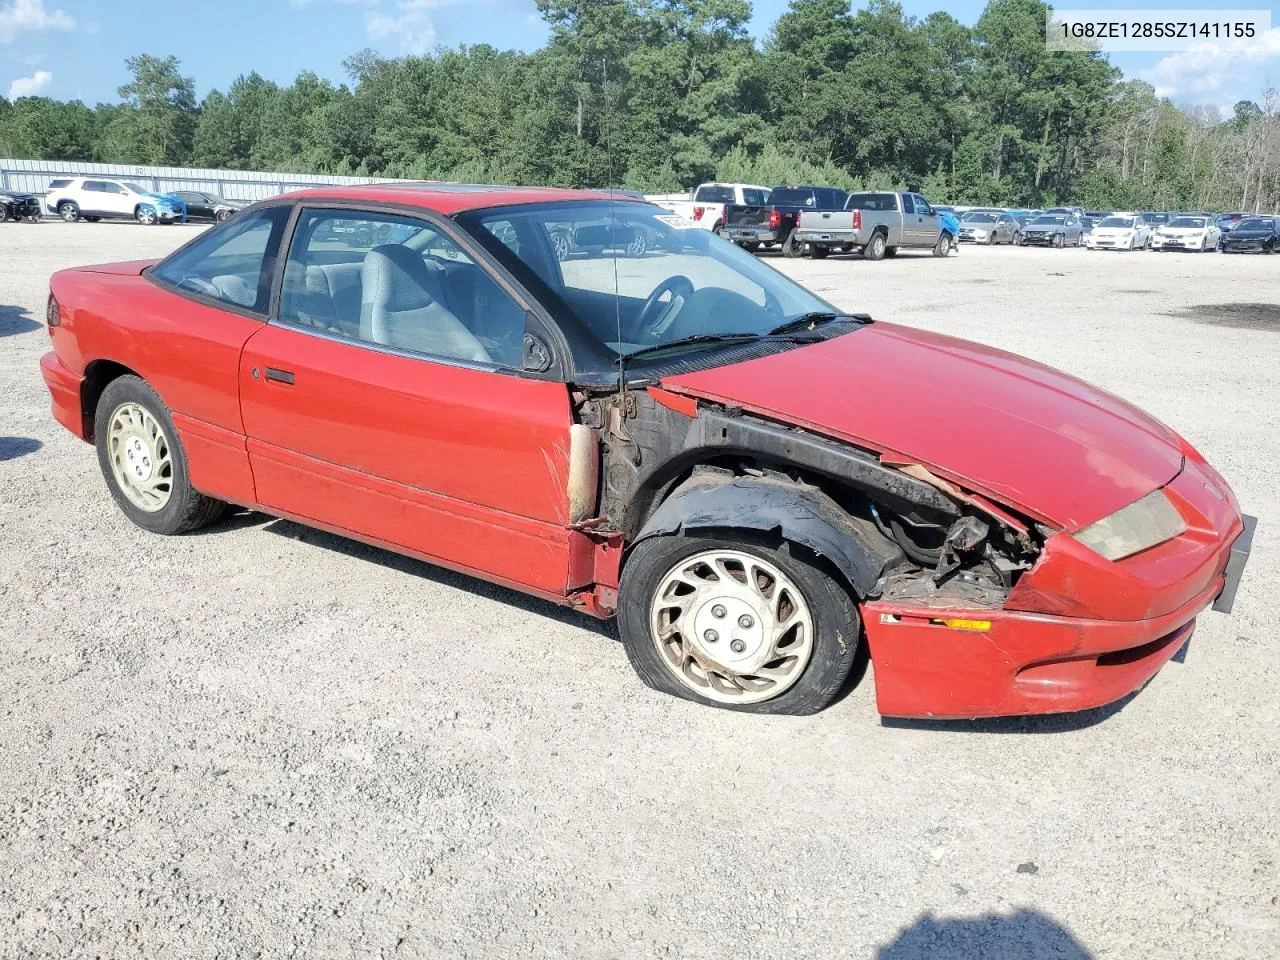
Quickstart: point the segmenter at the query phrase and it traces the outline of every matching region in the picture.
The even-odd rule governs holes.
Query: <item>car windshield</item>
[[[962,219],[968,223],[994,223],[996,220],[996,216],[989,213],[978,213],[974,214],[966,214]]]
[[[1163,223],[1168,219],[1167,215],[1158,213],[1146,213],[1141,216],[1144,223],[1153,224]]]
[[[1178,228],[1199,229],[1206,226],[1206,219],[1199,217],[1177,217],[1168,223],[1168,227],[1173,228]]]
[[[815,206],[815,200],[813,192],[808,190],[781,188],[776,188],[771,191],[769,201],[773,206],[802,206],[811,207]]]
[[[1111,216],[1103,219],[1097,226],[1107,228],[1121,228],[1128,229],[1134,226],[1134,218]]]
[[[1065,217],[1060,215],[1043,215],[1037,217],[1030,221],[1030,225],[1065,225]]]
[[[1261,218],[1250,218],[1241,220],[1234,226],[1233,231],[1250,230],[1268,230],[1272,229],[1273,220]]]
[[[833,307],[751,255],[685,219],[643,202],[569,201],[494,208],[461,214],[455,219],[510,270],[565,327],[567,339],[585,341],[581,351],[573,346],[578,369],[590,366],[589,355],[616,357],[641,350],[654,359],[720,346],[714,338],[762,336],[791,321],[815,314],[837,314]],[[673,343],[670,353],[653,349]]]
[[[151,193],[137,184],[132,182],[121,182],[121,185],[135,193],[142,194]]]

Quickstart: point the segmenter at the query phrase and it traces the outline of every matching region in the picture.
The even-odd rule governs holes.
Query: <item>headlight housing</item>
[[[1131,504],[1073,534],[1074,539],[1109,560],[1116,561],[1137,553],[1176,537],[1187,529],[1185,521],[1163,489],[1158,489]]]

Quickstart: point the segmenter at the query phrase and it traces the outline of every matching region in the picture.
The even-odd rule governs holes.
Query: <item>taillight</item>
[[[59,326],[61,321],[60,305],[52,293],[48,297],[46,313],[47,324],[50,328]]]
[[[769,216],[769,227],[775,229],[781,227],[781,215],[779,211],[775,210],[771,210]]]
[[[700,221],[705,213],[707,208],[700,206],[695,206],[693,209],[693,219],[696,221]]]
[[[853,229],[856,231],[862,229],[862,224],[861,211],[856,209],[853,213]]]

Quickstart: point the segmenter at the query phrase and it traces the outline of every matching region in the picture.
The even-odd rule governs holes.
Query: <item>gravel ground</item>
[[[996,344],[1067,370],[1131,399],[1184,432],[1227,477],[1261,526],[1234,615],[1206,614],[1184,664],[1173,663],[1120,707],[1064,718],[966,723],[881,723],[868,677],[835,707],[813,718],[753,718],[698,707],[651,693],[636,681],[609,627],[510,592],[280,521],[245,514],[189,538],[156,538],[129,525],[108,497],[91,450],[53,424],[37,368],[48,274],[64,266],[165,253],[194,228],[10,223],[0,230],[0,611],[7,625],[0,648],[0,957],[443,957],[1032,958],[1255,958],[1274,955],[1280,936],[1277,659],[1274,637],[1280,506],[1280,258],[971,248],[950,259],[771,261],[846,308]]]

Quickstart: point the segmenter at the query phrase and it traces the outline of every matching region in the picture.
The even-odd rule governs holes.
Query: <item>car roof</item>
[[[390,182],[345,186],[327,186],[288,193],[276,198],[294,201],[327,200],[361,201],[415,206],[445,214],[451,214],[477,209],[542,202],[574,200],[617,200],[637,202],[626,194],[595,190],[582,190],[559,188],[423,182]]]

